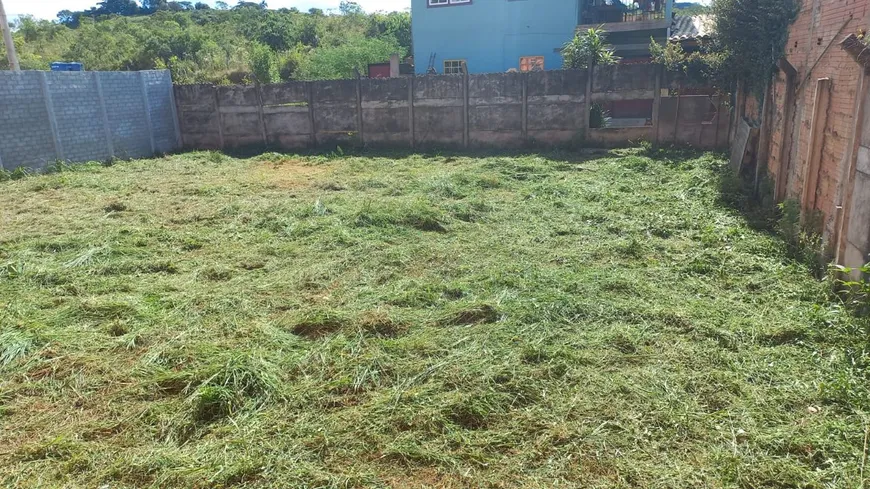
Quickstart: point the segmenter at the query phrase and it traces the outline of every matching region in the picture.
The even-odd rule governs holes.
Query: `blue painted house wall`
[[[545,69],[560,69],[563,62],[558,50],[572,38],[579,21],[579,0],[473,0],[471,4],[436,7],[428,7],[428,0],[412,0],[412,28],[416,74],[426,74],[431,54],[435,53],[435,71],[443,73],[443,60],[466,60],[469,73],[504,72],[511,68],[519,69],[520,56],[544,56]]]

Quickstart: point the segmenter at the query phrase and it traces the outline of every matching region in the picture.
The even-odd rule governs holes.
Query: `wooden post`
[[[807,162],[805,166],[804,183],[801,201],[804,211],[801,217],[806,218],[807,214],[815,209],[816,195],[825,127],[827,120],[827,113],[830,100],[831,84],[831,78],[821,78],[817,80],[810,131],[810,139],[807,151]]]
[[[2,33],[9,63],[12,71],[20,71],[20,67],[10,29],[4,6],[2,0],[0,0],[0,30]]]
[[[414,88],[415,76],[410,76],[408,79],[409,91],[408,96],[409,118],[409,139],[411,149],[415,148],[416,143],[415,140],[415,130],[414,97]]]
[[[308,102],[308,114],[311,134],[310,132],[311,147],[313,148],[317,147],[318,144],[316,132],[315,115],[314,99],[313,90],[313,86],[314,82],[307,82]]]
[[[108,118],[101,81],[100,73],[95,71],[96,72],[92,72],[95,84],[100,107],[101,115],[103,123],[106,140],[107,151],[110,157],[114,157],[115,155],[112,133]]]
[[[659,126],[661,98],[661,88],[664,68],[661,66],[657,66],[654,88],[654,95],[652,111],[652,121],[654,128],[654,142],[657,146],[659,142]]]

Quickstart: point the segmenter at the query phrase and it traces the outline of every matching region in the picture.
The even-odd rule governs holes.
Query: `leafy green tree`
[[[612,46],[606,42],[606,32],[600,28],[589,28],[588,30],[576,34],[574,38],[563,46],[562,53],[564,69],[587,69],[590,65],[612,65],[617,63],[620,58],[615,55]]]
[[[723,54],[724,71],[734,80],[747,80],[759,95],[764,91],[774,72],[777,61],[782,57],[788,37],[788,29],[797,17],[801,4],[796,0],[714,0],[711,9],[715,25],[714,50]]]
[[[345,0],[341,0],[339,7],[339,10],[342,15],[363,15],[364,13],[363,9],[357,2]]]

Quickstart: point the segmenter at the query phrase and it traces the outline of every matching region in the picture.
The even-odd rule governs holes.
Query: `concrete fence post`
[[[169,74],[169,82],[168,86],[170,97],[170,103],[175,133],[176,145],[176,149],[181,148],[183,144],[181,133],[180,121],[179,116],[179,112],[175,95],[175,91],[173,83],[172,84],[171,74]]]
[[[658,146],[660,137],[659,133],[660,129],[660,116],[661,96],[663,76],[664,67],[656,65],[656,69],[654,87],[654,95],[652,111],[652,121],[654,129],[654,143]]]
[[[674,128],[672,136],[672,142],[676,144],[679,129],[680,121],[680,110],[681,100],[683,89],[683,83],[682,78],[678,88],[677,97],[675,115],[674,124]]]
[[[463,98],[463,147],[469,147],[469,130],[469,76],[467,69],[463,69],[463,76],[462,92]]]
[[[408,98],[409,116],[409,139],[411,149],[415,148],[416,143],[415,138],[415,127],[414,100],[414,90],[415,76],[411,76],[408,78],[409,82]]]
[[[109,121],[102,86],[100,72],[92,72],[97,92],[97,96],[99,101],[103,124],[106,140],[107,150],[110,157],[114,157],[115,155],[112,132]]]
[[[583,127],[584,133],[587,137],[590,129],[590,125],[592,102],[593,74],[593,66],[591,58],[588,67],[586,71],[587,75],[584,100],[584,118]]]
[[[43,71],[41,74],[41,82],[42,94],[45,101],[46,109],[55,148],[56,157],[59,161],[64,159],[64,153],[58,133],[58,127],[51,94],[48,84],[48,77],[47,72]]]
[[[522,100],[521,123],[522,138],[524,142],[528,142],[528,85],[529,73],[521,73],[521,94]]]
[[[268,139],[264,111],[264,106],[262,92],[262,86],[258,81],[255,86],[256,93],[257,99],[257,110],[262,142],[264,146],[268,144]]]
[[[153,156],[156,152],[156,146],[150,108],[150,103],[147,91],[147,83],[142,71],[138,72],[140,80],[142,98],[143,98],[145,116],[149,139],[150,141],[151,153]]]
[[[220,148],[221,150],[225,149],[225,140],[223,130],[223,126],[221,110],[220,103],[219,88],[216,86],[212,86],[215,104],[215,109],[217,114],[218,132]]]
[[[362,110],[361,78],[358,72],[356,79],[356,115],[357,131],[359,140],[359,144],[365,145]]]
[[[308,115],[310,127],[311,142],[311,146],[314,148],[318,146],[315,118],[315,111],[313,89],[313,82],[306,82],[307,87],[308,105]]]

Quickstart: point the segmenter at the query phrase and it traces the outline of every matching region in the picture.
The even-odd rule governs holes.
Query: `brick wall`
[[[809,149],[813,135],[811,130],[817,78],[831,78],[830,98],[820,139],[821,149],[817,185],[808,191],[814,194],[814,208],[822,212],[825,237],[829,239],[836,234],[837,206],[842,204],[843,192],[848,180],[847,161],[853,130],[857,87],[861,69],[848,54],[839,47],[839,42],[849,34],[868,27],[868,11],[870,0],[804,0],[798,19],[790,28],[785,57],[797,72],[793,82],[796,87],[791,104],[787,104],[787,79],[785,73],[778,73],[769,95],[774,104],[772,121],[768,167],[773,176],[783,187],[779,192],[781,197],[801,199],[809,170]]]
[[[75,162],[107,159],[113,156],[125,158],[150,156],[156,152],[168,152],[179,147],[177,124],[171,79],[168,71],[126,72],[47,72],[35,71],[13,72],[0,72],[0,167],[9,171],[21,166],[38,169],[58,160]]]

